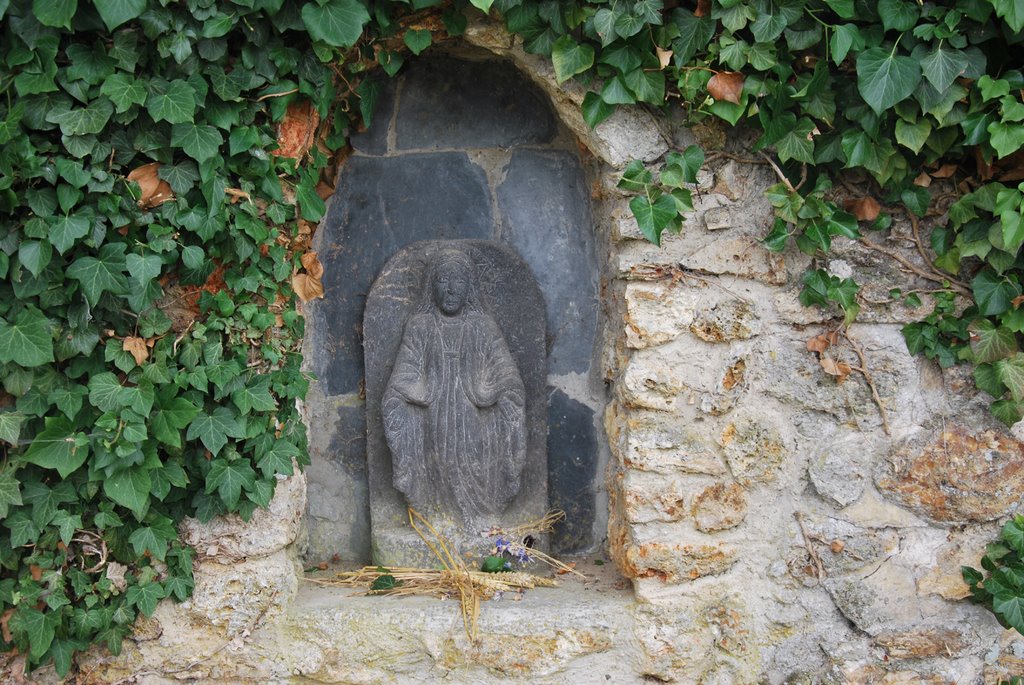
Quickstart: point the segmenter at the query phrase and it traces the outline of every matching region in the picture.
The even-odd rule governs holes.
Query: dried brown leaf
[[[913,184],[917,186],[926,188],[930,186],[932,181],[932,177],[926,172],[923,172],[914,178]]]
[[[823,356],[820,361],[821,366],[826,373],[836,377],[837,382],[842,382],[848,377],[852,369],[846,362],[839,362],[827,356]]]
[[[5,642],[10,643],[13,641],[13,637],[9,628],[9,621],[16,609],[12,607],[0,614],[0,634]]]
[[[278,149],[273,153],[279,157],[300,158],[304,156],[312,146],[315,139],[316,130],[320,122],[319,114],[311,101],[307,99],[303,99],[290,104],[278,128]]]
[[[173,192],[169,184],[158,176],[160,162],[153,162],[133,169],[127,176],[128,180],[136,182],[140,188],[140,196],[138,200],[138,206],[145,209],[151,208],[159,205],[174,198]]]
[[[743,74],[738,72],[717,72],[708,82],[707,87],[709,94],[717,100],[724,100],[735,104],[739,104],[745,78]]]
[[[656,53],[658,57],[660,65],[660,69],[665,69],[670,65],[673,54],[673,50],[666,50],[656,46]]]
[[[1011,304],[1016,308],[1019,308],[1022,303],[1024,303],[1024,295],[1019,295],[1011,300]]]
[[[134,358],[137,364],[141,366],[145,362],[149,355],[149,350],[145,340],[140,337],[129,336],[124,338],[122,345],[123,350],[130,353]]]
[[[292,276],[292,285],[295,292],[302,302],[307,302],[324,296],[324,290],[321,281],[307,274],[300,273]]]
[[[808,340],[806,346],[808,350],[819,354],[825,351],[832,343],[823,335],[818,335]]]
[[[319,279],[323,276],[323,268],[322,264],[318,258],[318,253],[315,251],[309,251],[302,255],[300,258],[301,263],[308,274],[314,278]]]
[[[711,0],[698,0],[697,5],[693,12],[694,16],[699,17],[705,16],[709,14],[711,10]]]
[[[947,163],[942,165],[935,171],[930,173],[933,178],[942,179],[951,177],[956,172],[958,165],[954,163]]]
[[[874,221],[879,215],[881,208],[878,202],[872,197],[867,196],[848,200],[844,204],[844,208],[860,221]]]

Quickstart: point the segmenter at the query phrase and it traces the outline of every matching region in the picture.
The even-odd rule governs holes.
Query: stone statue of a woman
[[[479,297],[475,267],[464,251],[448,248],[438,254],[427,269],[428,277],[420,306],[407,320],[395,364],[382,398],[382,415],[386,440],[392,456],[394,486],[405,495],[410,505],[424,512],[459,514],[466,523],[474,523],[500,514],[518,492],[526,454],[524,383],[499,327],[483,307]]]

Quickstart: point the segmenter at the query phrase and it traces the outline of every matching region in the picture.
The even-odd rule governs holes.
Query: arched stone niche
[[[307,306],[306,359],[318,380],[306,401],[312,462],[308,469],[307,558],[370,561],[361,321],[368,290],[387,260],[407,244],[430,239],[481,239],[502,241],[521,255],[539,283],[546,303],[548,372],[548,481],[550,505],[567,511],[567,519],[554,534],[553,547],[561,553],[592,550],[604,539],[608,507],[600,493],[608,451],[601,426],[605,395],[601,359],[605,340],[599,299],[603,256],[608,252],[591,214],[590,179],[576,140],[555,115],[546,96],[511,64],[482,51],[464,50],[422,56],[383,88],[369,131],[352,137],[353,152],[339,171],[336,190],[315,241],[324,269],[324,298]]]

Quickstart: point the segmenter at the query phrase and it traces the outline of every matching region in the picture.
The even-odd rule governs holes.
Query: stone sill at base
[[[458,602],[422,596],[368,597],[351,588],[324,587],[305,581],[287,613],[277,624],[280,653],[290,669],[292,682],[354,683],[501,683],[516,678],[532,683],[629,683],[637,670],[633,620],[635,601],[631,590],[618,588],[610,565],[601,567],[586,564],[587,582],[559,577],[559,587],[529,589],[516,601],[514,592],[480,603],[477,643],[471,645],[465,630]]]

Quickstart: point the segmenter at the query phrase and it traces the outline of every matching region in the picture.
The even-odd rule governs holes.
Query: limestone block
[[[640,350],[631,356],[626,367],[621,385],[622,397],[627,404],[634,407],[670,411],[677,410],[688,404],[695,404],[705,413],[719,415],[729,411],[747,388],[748,368],[751,344],[748,340],[726,348],[687,338],[681,338],[658,348]]]
[[[626,312],[625,317],[626,345],[638,349],[660,345],[674,339],[687,330],[696,317],[698,308],[705,306],[703,298],[707,297],[706,288],[692,287],[668,280],[649,282],[629,282],[625,290]]]
[[[732,299],[721,302],[699,312],[690,327],[691,332],[702,340],[715,343],[746,339],[758,334],[761,328],[759,319],[754,312],[752,304],[746,300]]]
[[[208,558],[223,563],[231,562],[251,557],[269,556],[283,549],[296,540],[302,521],[302,516],[306,506],[306,476],[296,468],[296,474],[289,477],[278,476],[274,495],[266,509],[257,508],[248,522],[235,515],[217,517],[206,524],[188,517],[180,524],[179,531],[184,542],[195,547],[197,551],[197,560]]]
[[[672,544],[660,542],[648,542],[630,545],[625,549],[625,574],[631,578],[656,578],[668,583],[682,583],[705,576],[718,575],[728,570],[737,559],[738,551],[734,546],[720,542],[701,544]]]
[[[885,500],[876,492],[874,488],[869,486],[865,488],[860,499],[853,504],[843,509],[840,514],[843,519],[865,528],[891,528],[925,527],[928,523],[912,513]]]
[[[863,493],[866,483],[870,482],[870,472],[874,456],[882,446],[881,440],[869,434],[861,433],[847,433],[839,435],[821,436],[823,439],[811,461],[808,472],[816,491],[827,500],[842,508],[858,500]]]
[[[625,422],[623,451],[619,456],[621,463],[629,468],[663,474],[690,473],[721,475],[727,471],[714,443],[701,436],[685,422],[676,417],[653,412],[637,411],[630,413]]]
[[[885,631],[875,636],[875,643],[884,648],[888,657],[894,659],[915,659],[937,657],[953,657],[962,655],[977,642],[977,636],[967,624],[959,623],[951,625],[915,627],[905,631]]]
[[[936,552],[933,563],[926,573],[917,580],[917,592],[923,595],[934,594],[950,600],[961,600],[970,596],[969,588],[962,578],[961,566],[980,568],[980,562],[988,542],[996,538],[996,532],[985,527],[981,528],[973,527],[962,531],[954,530],[949,533],[947,543]]]
[[[663,475],[629,469],[624,475],[622,483],[622,494],[625,516],[630,523],[646,523],[654,521],[678,521],[686,515],[685,499],[683,494],[684,486],[680,478],[667,478]]]
[[[192,598],[182,604],[194,621],[220,627],[229,634],[252,629],[254,625],[280,614],[294,597],[298,586],[298,567],[287,550],[280,550],[266,557],[252,558],[225,564],[209,561],[197,563],[194,574],[195,586]]]
[[[746,492],[743,487],[736,483],[716,483],[700,492],[694,499],[691,510],[696,527],[703,532],[709,532],[727,529],[737,526],[745,519],[747,511],[747,503]]]
[[[976,431],[957,424],[947,424],[946,429],[938,434],[921,431],[894,448],[875,479],[881,491],[907,508],[941,523],[975,522],[993,520],[1006,515],[1018,508],[1024,493],[1024,443],[993,431]]]
[[[900,536],[892,529],[866,529],[830,515],[806,514],[802,518],[806,530],[812,541],[820,543],[815,546],[827,574],[833,576],[871,570],[880,562],[900,551]]]
[[[660,345],[675,339],[687,330],[705,342],[721,342],[746,339],[758,334],[763,327],[752,299],[742,299],[716,286],[717,282],[684,278],[678,280],[638,281],[628,282],[625,292],[626,312],[626,345],[638,349]]]
[[[617,271],[623,278],[630,278],[634,272],[644,272],[658,266],[675,266],[713,274],[728,274],[750,279],[771,285],[781,285],[787,282],[786,262],[783,255],[771,252],[763,248],[758,241],[764,230],[761,225],[732,231],[724,235],[695,230],[684,231],[679,235],[664,233],[660,247],[645,242],[631,241],[623,244],[618,253],[617,262]]]
[[[734,478],[742,484],[773,482],[778,476],[779,471],[790,456],[791,448],[776,426],[777,420],[771,422],[752,413],[748,412],[725,425],[718,439]]]
[[[862,576],[852,575],[826,578],[823,584],[842,614],[859,629],[871,636],[875,636],[896,626],[905,626],[919,622],[923,616],[916,600],[916,591],[911,570],[889,561]]]
[[[1013,677],[1020,677],[1024,672],[1024,640],[1019,633],[1012,629],[1006,629],[1002,634],[998,642],[986,656],[986,662],[984,668],[984,680],[985,684],[994,683],[1001,683]]]

